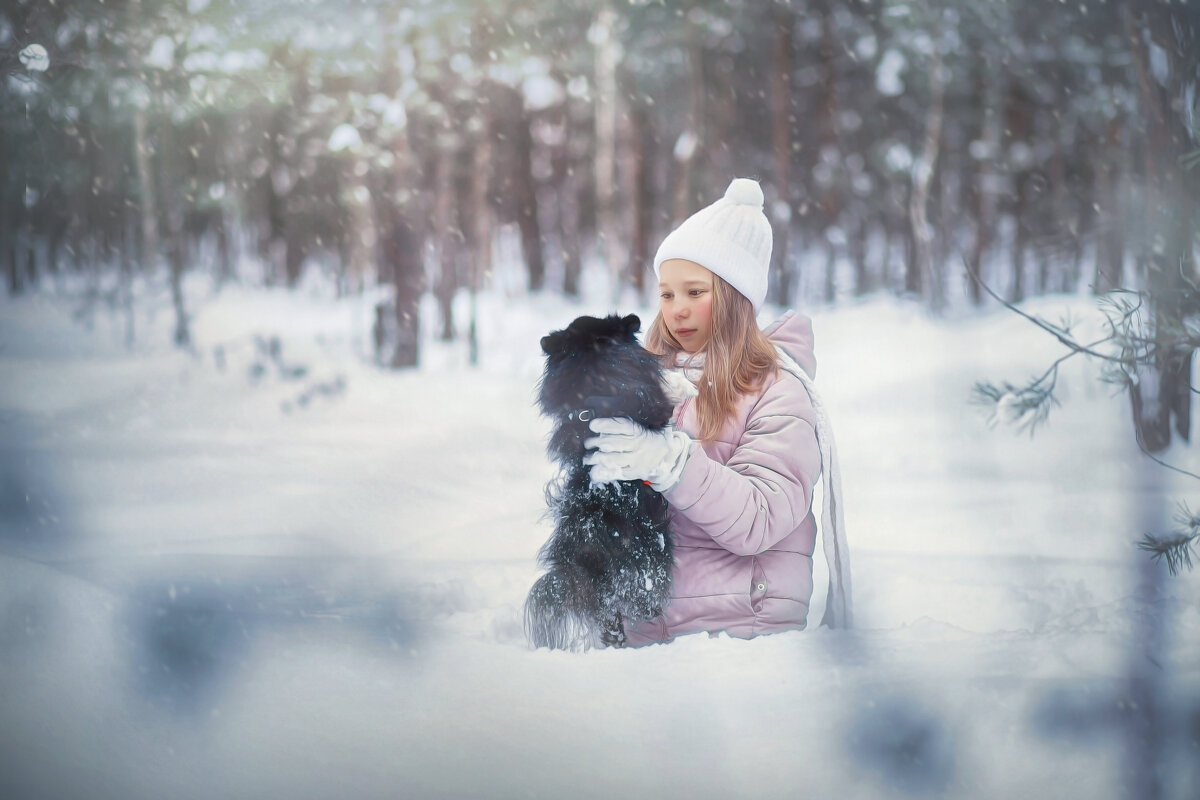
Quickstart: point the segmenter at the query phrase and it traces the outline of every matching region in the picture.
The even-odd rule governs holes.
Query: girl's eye
[[[660,299],[665,300],[669,300],[671,297],[671,295],[667,293],[664,293],[660,295]]]
[[[697,297],[703,294],[703,290],[699,289],[690,290],[689,294],[694,297]]]

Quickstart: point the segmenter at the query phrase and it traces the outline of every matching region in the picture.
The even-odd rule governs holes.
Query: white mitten
[[[661,384],[666,395],[673,406],[678,406],[686,400],[698,395],[698,389],[684,374],[683,370],[667,369],[662,372]]]
[[[616,482],[622,480],[645,480],[657,491],[664,492],[675,486],[681,476],[690,452],[691,438],[670,426],[660,430],[649,430],[627,418],[601,418],[590,421],[589,428],[598,435],[584,441],[585,447],[594,451],[584,457],[583,463],[590,466],[590,481],[595,484]]]

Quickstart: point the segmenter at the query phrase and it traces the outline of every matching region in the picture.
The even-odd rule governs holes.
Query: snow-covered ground
[[[1009,312],[933,322],[912,306],[884,298],[815,313],[820,380],[842,452],[858,629],[788,633],[749,641],[699,634],[665,646],[579,654],[529,650],[521,633],[520,606],[537,573],[536,552],[549,533],[542,488],[553,471],[542,450],[548,427],[532,407],[541,335],[580,314],[612,311],[603,299],[573,305],[553,296],[526,297],[502,281],[480,299],[480,366],[469,366],[464,344],[434,341],[434,307],[424,308],[424,366],[408,373],[380,370],[369,362],[370,297],[334,300],[319,285],[288,291],[190,285],[195,351],[183,354],[168,345],[171,316],[159,289],[140,301],[133,349],[126,349],[122,317],[98,310],[87,327],[63,292],[0,300],[0,796],[7,798],[416,797],[1118,797],[1129,766],[1114,713],[1144,614],[1159,615],[1168,634],[1158,661],[1172,734],[1163,748],[1167,787],[1182,796],[1200,780],[1189,709],[1200,699],[1200,574],[1168,579],[1166,598],[1147,605],[1137,596],[1135,540],[1195,488],[1138,457],[1125,398],[1095,380],[1095,367],[1068,361],[1059,382],[1062,405],[1033,439],[990,428],[968,397],[977,378],[1025,380],[1061,353],[1058,344]],[[1088,299],[1056,297],[1028,304],[1037,313],[1095,319]],[[1167,456],[1195,471],[1196,453],[1181,447]],[[270,337],[279,337],[279,360],[263,356]],[[465,330],[466,297],[456,307]]]

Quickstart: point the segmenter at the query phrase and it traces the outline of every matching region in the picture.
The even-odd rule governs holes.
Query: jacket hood
[[[811,319],[790,309],[780,318],[766,327],[763,331],[771,342],[785,351],[811,378],[815,378],[816,364],[814,349],[814,337]]]

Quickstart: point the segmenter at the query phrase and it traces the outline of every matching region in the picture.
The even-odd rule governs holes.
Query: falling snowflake
[[[330,137],[328,144],[329,150],[334,152],[345,151],[356,152],[362,148],[362,140],[357,129],[348,123],[343,123],[335,128]]]
[[[49,67],[50,62],[47,50],[40,44],[35,43],[29,45],[19,52],[19,59],[21,63],[28,71],[35,72],[45,72]]]

